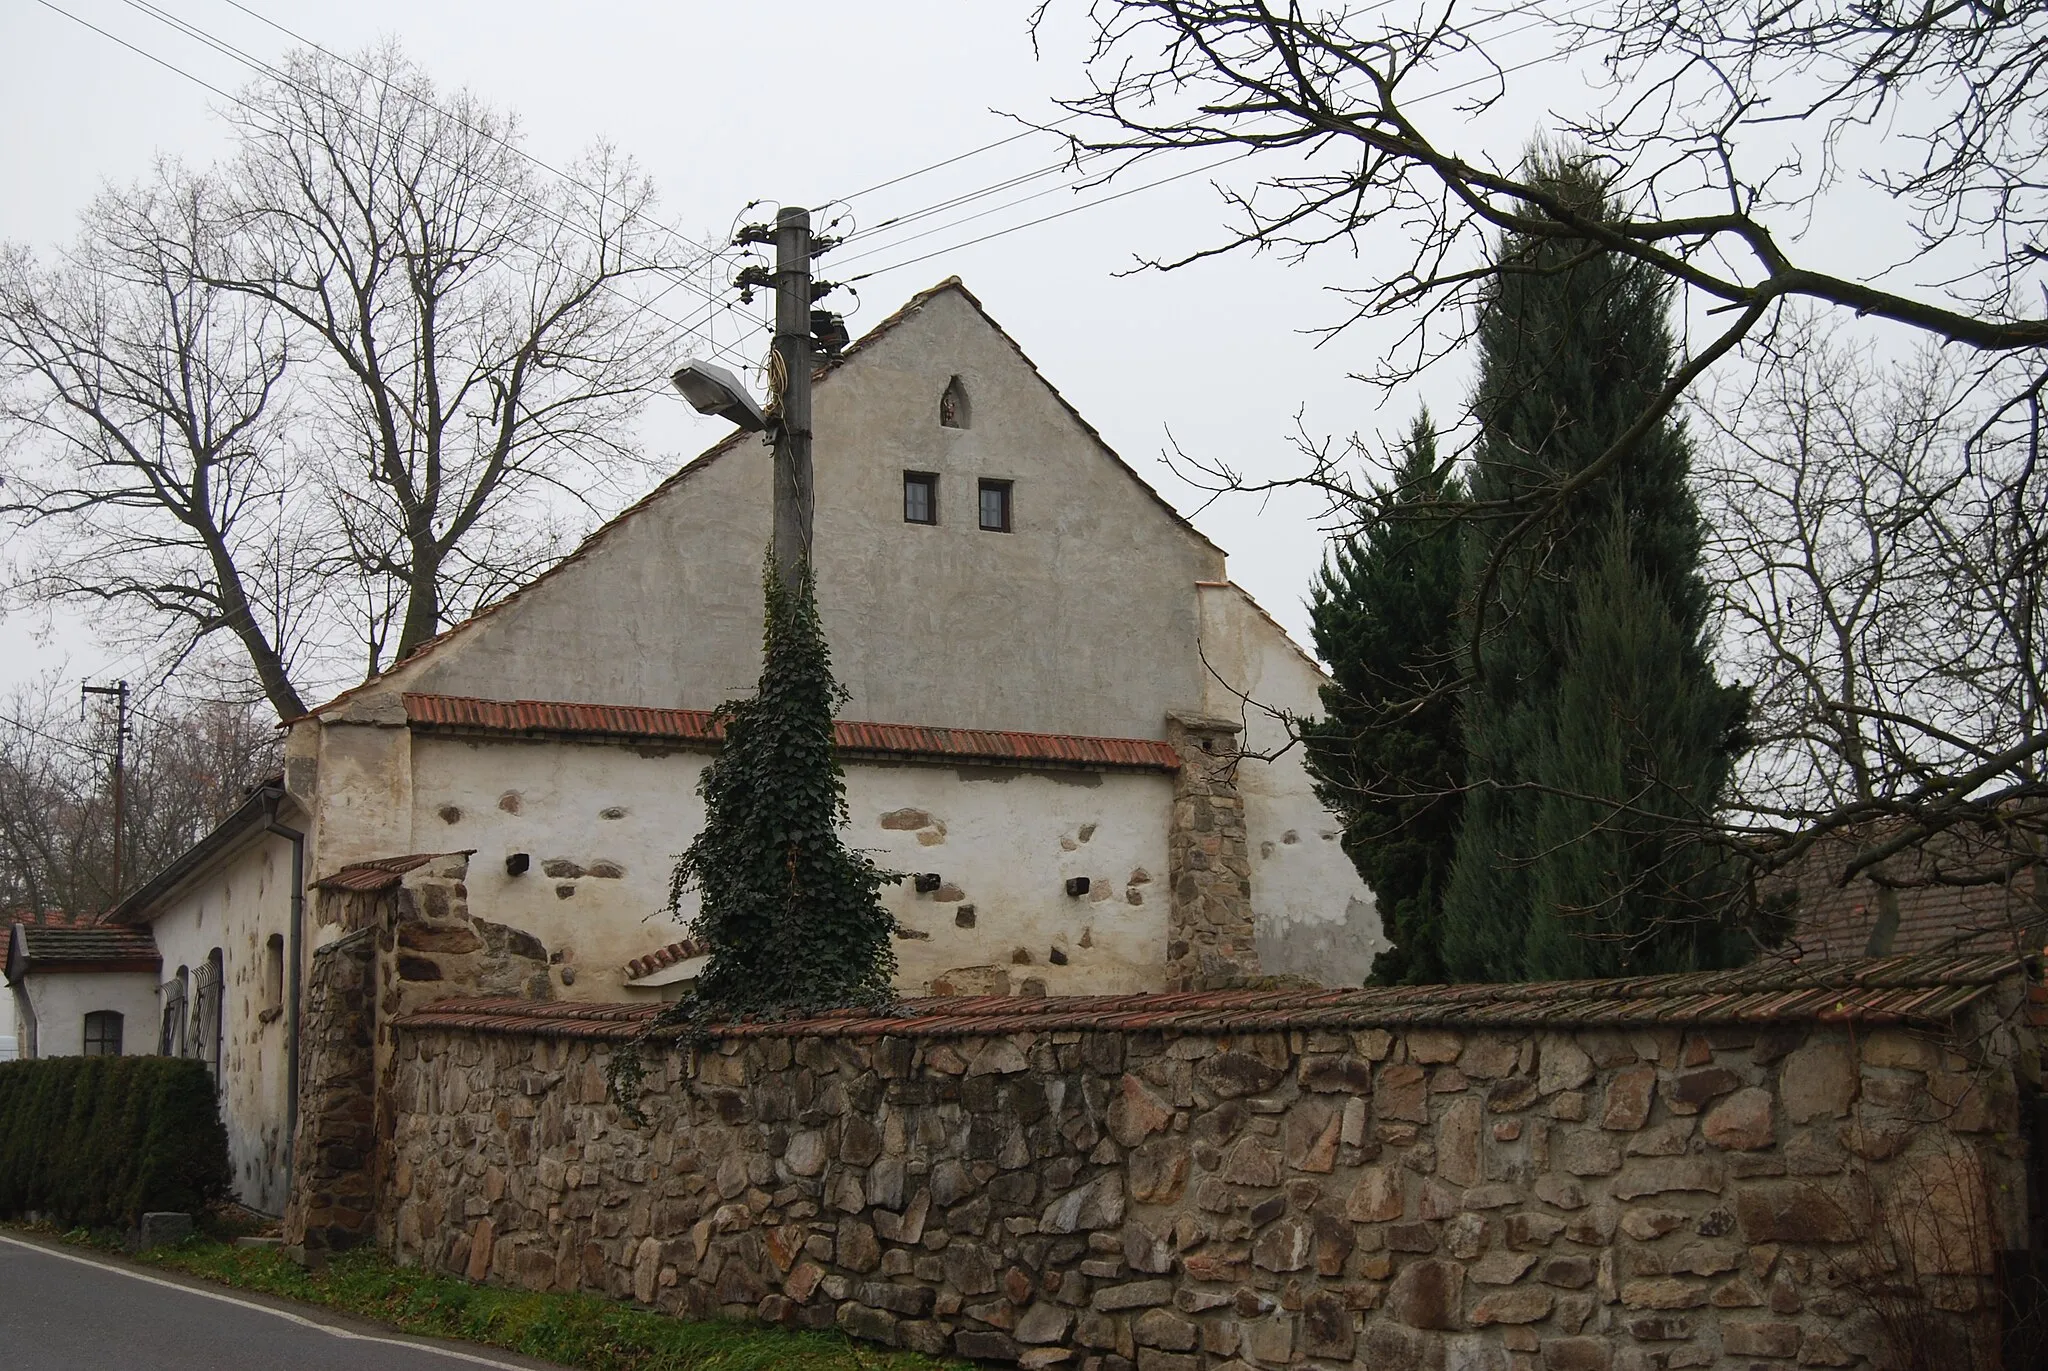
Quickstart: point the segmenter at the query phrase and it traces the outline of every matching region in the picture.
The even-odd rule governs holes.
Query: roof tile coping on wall
[[[1568,982],[1314,990],[1237,990],[1028,998],[1008,996],[929,998],[904,1001],[894,1016],[847,1010],[797,1020],[734,1023],[710,1028],[713,1036],[938,1037],[1053,1030],[1230,1033],[1417,1025],[1581,1027],[1785,1022],[1943,1023],[2027,967],[2020,958],[1998,955],[1866,958],[1811,967],[1768,964],[1728,971]],[[663,1008],[655,1004],[577,1003],[494,999],[442,1001],[399,1020],[406,1027],[606,1040],[634,1039]]]
[[[688,938],[668,944],[642,956],[628,960],[625,969],[627,980],[636,980],[687,960],[708,955],[712,949],[707,939]]]
[[[974,763],[1102,770],[1177,771],[1179,758],[1170,744],[1156,740],[950,728],[840,720],[834,723],[836,746],[842,755],[881,759],[940,759],[949,764]],[[416,728],[465,735],[586,738],[645,741],[716,748],[723,739],[723,722],[711,711],[549,701],[501,700],[407,692],[402,697],[407,719]]]
[[[404,875],[442,857],[474,855],[476,848],[451,852],[419,853],[375,859],[346,865],[331,874],[312,883],[312,888],[317,890],[357,893],[377,893],[398,888]]]
[[[670,491],[755,435],[737,428],[594,530],[571,552],[504,596],[419,644],[401,661],[297,716],[279,721],[282,727],[320,716],[384,683],[395,672],[416,667],[432,652],[513,604],[535,586],[595,551],[615,530]],[[917,293],[835,357],[821,360],[813,380],[824,381],[947,291],[957,293],[975,309],[1102,452],[1188,535],[1220,555],[1224,552],[1110,446],[1099,430],[1049,381],[1011,335],[989,313],[981,301],[956,274]]]

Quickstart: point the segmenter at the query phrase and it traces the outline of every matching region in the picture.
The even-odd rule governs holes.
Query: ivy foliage
[[[1427,984],[1448,980],[1442,960],[1440,914],[1461,812],[1464,750],[1455,685],[1463,572],[1458,524],[1444,509],[1465,496],[1461,484],[1438,457],[1435,429],[1425,410],[1402,445],[1400,465],[1365,528],[1337,542],[1310,591],[1310,613],[1315,645],[1332,672],[1321,693],[1324,716],[1299,724],[1318,798],[1341,820],[1343,848],[1374,895],[1383,928],[1394,945],[1375,959],[1370,980],[1377,984]]]
[[[199,1060],[153,1056],[48,1057],[0,1064],[0,1216],[15,1217],[34,1211],[66,1226],[131,1226],[152,1211],[197,1212],[228,1193],[231,1177],[226,1133],[218,1113],[213,1077]]]
[[[650,1036],[678,1029],[701,1040],[712,1024],[734,1020],[792,1018],[845,1007],[883,1009],[893,1002],[895,916],[880,901],[880,889],[903,879],[845,844],[841,833],[850,821],[834,740],[833,716],[847,694],[834,678],[807,562],[793,587],[782,584],[771,552],[765,571],[764,660],[755,696],[721,704],[713,717],[723,733],[721,751],[700,776],[698,791],[706,806],[705,826],[682,854],[672,875],[668,910],[710,947],[710,958],[693,991],[663,1012],[639,1038],[616,1049],[606,1070],[612,1094],[630,1120],[646,1122],[638,1103],[646,1069],[639,1048]],[[698,913],[686,920],[682,910],[691,893],[699,897]]]
[[[669,909],[678,916],[688,892],[701,898],[689,931],[711,945],[710,960],[686,1006],[692,1018],[778,1017],[858,1005],[879,1007],[891,1002],[896,921],[878,897],[881,887],[902,879],[845,844],[840,833],[849,822],[843,773],[835,753],[833,717],[847,694],[834,678],[807,562],[793,586],[784,586],[771,557],[765,576],[766,614],[763,669],[755,696],[719,706],[724,746],[700,778],[698,790],[706,805],[706,824],[681,857],[672,876]]]

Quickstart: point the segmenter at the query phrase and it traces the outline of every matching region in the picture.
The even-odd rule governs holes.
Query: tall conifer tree
[[[1485,634],[1465,697],[1468,791],[1443,917],[1446,968],[1460,980],[1555,979],[1727,966],[1746,953],[1731,919],[1731,873],[1705,835],[1719,807],[1737,751],[1747,697],[1715,681],[1706,646],[1710,598],[1699,568],[1703,527],[1689,483],[1691,446],[1681,421],[1662,421],[1504,555],[1483,606]],[[1510,234],[1498,249],[1505,266],[1479,311],[1480,370],[1475,403],[1482,430],[1469,493],[1478,502],[1535,500],[1603,454],[1666,383],[1673,367],[1668,290],[1654,271],[1569,238]],[[1537,181],[1589,219],[1613,214],[1604,180],[1583,160],[1534,153]],[[1474,521],[1467,539],[1468,604],[1512,521]]]
[[[1310,593],[1313,640],[1333,675],[1321,693],[1325,716],[1304,722],[1301,729],[1318,796],[1341,820],[1344,849],[1373,893],[1383,929],[1394,945],[1375,960],[1371,980],[1381,984],[1424,984],[1445,980],[1439,917],[1455,841],[1464,757],[1453,681],[1461,570],[1458,526],[1437,506],[1463,498],[1460,486],[1439,463],[1433,427],[1426,411],[1415,420],[1391,488],[1383,488],[1371,524],[1335,545]]]

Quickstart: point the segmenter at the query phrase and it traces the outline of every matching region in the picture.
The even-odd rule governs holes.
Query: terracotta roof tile
[[[1879,1023],[1946,1021],[2025,966],[2011,955],[1866,958],[1811,966],[1771,964],[1723,972],[1571,982],[1317,990],[1244,990],[1096,996],[927,998],[904,1001],[894,1016],[845,1011],[799,1021],[733,1024],[712,1030],[718,1036],[954,1036],[1053,1030],[1231,1033],[1434,1024],[1469,1026],[1599,1026],[1800,1021]],[[407,1027],[610,1040],[631,1039],[662,1009],[660,1005],[452,999],[416,1011],[399,1021]]]
[[[358,893],[374,893],[394,889],[400,885],[404,875],[436,859],[447,856],[467,856],[473,854],[474,848],[457,852],[407,854],[346,865],[328,876],[314,882],[312,889]]]
[[[2038,951],[2048,933],[2037,897],[2038,871],[2029,866],[2002,882],[1963,886],[1925,883],[1939,870],[1968,873],[1999,870],[2010,855],[2001,841],[1992,844],[1960,830],[1943,833],[1883,864],[1883,874],[1900,884],[1896,889],[1899,919],[1889,950],[1896,954]],[[1844,882],[1843,874],[1862,846],[1887,836],[1888,826],[1874,825],[1824,837],[1798,862],[1770,883],[1779,890],[1788,886],[1797,893],[1796,929],[1790,944],[1807,959],[1864,955],[1877,923],[1882,890],[1864,874]]]
[[[101,921],[101,915],[92,913],[76,913],[59,909],[15,909],[0,916],[0,926],[19,923],[29,927],[44,927],[65,928],[94,926]]]
[[[706,955],[711,951],[710,943],[701,939],[685,939],[667,945],[643,956],[630,960],[626,965],[627,980],[635,980],[689,959]]]
[[[841,720],[835,723],[836,742],[846,755],[893,758],[942,758],[947,761],[1172,772],[1180,766],[1174,749],[1164,741],[948,728]],[[723,729],[710,711],[546,701],[485,699],[407,692],[402,697],[408,720],[416,726],[466,733],[572,736],[662,741],[699,746],[717,746]]]

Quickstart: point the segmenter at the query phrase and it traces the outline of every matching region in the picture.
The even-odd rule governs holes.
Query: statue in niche
[[[954,376],[940,397],[940,422],[942,426],[957,429],[966,429],[969,425],[969,406],[967,394],[959,376]]]

